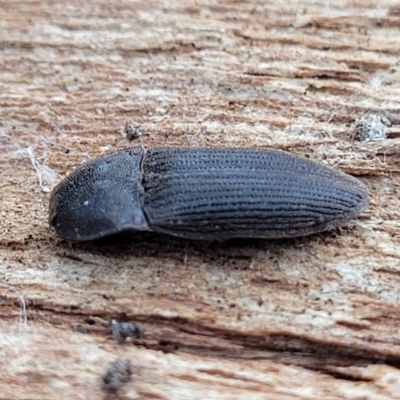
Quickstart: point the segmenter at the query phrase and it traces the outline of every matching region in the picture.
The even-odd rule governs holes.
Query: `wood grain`
[[[400,42],[398,38],[399,8],[396,0],[271,1],[267,2],[208,1],[82,1],[56,2],[18,0],[1,3],[0,44],[0,274],[1,278],[0,339],[0,398],[63,399],[109,398],[102,385],[102,375],[117,357],[132,361],[133,377],[116,393],[122,399],[400,399],[400,332],[399,164]],[[283,149],[315,159],[360,178],[368,187],[372,203],[359,220],[340,230],[303,239],[275,241],[254,240],[200,243],[151,234],[127,234],[94,243],[76,244],[58,240],[47,224],[49,189],[77,165],[94,156],[131,145],[122,133],[128,118],[140,126],[141,137],[134,142],[148,147],[166,145],[189,146],[233,146]],[[369,115],[380,119],[389,138],[378,142],[355,142],[354,127]],[[111,320],[143,323],[145,336],[122,344],[114,339],[108,325]],[[19,324],[20,299],[7,285],[12,286],[25,298],[28,322]]]

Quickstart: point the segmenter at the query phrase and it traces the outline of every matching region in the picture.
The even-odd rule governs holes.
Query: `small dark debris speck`
[[[131,141],[140,137],[140,125],[131,120],[128,120],[125,124],[124,129],[123,131],[129,141]]]
[[[129,339],[131,340],[138,339],[144,335],[145,329],[143,325],[139,323],[133,322],[119,322],[115,320],[111,320],[109,324],[109,328],[111,329],[114,339],[120,343],[122,343]]]
[[[128,360],[119,358],[110,364],[107,369],[102,378],[104,387],[105,390],[113,393],[117,393],[124,383],[128,382],[131,378],[133,372],[132,363]]]

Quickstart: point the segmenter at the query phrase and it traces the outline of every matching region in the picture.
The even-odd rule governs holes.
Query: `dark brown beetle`
[[[171,148],[165,147],[146,150],[139,146],[117,151],[94,159],[78,167],[55,188],[51,196],[49,221],[59,235],[66,239],[82,241],[95,239],[126,230],[148,230],[191,239],[274,238],[293,237],[312,234],[341,226],[359,215],[368,204],[367,188],[357,179],[326,167],[316,162],[281,151],[262,149],[214,148]]]

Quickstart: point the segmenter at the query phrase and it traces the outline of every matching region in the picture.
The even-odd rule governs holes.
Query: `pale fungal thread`
[[[355,178],[324,166],[316,162],[281,151],[264,149],[214,148],[185,148],[165,147],[146,150],[139,146],[120,150],[97,158],[78,167],[54,189],[50,200],[49,221],[59,235],[65,239],[82,241],[95,239],[126,230],[148,230],[191,239],[223,240],[233,238],[282,238],[308,235],[342,226],[352,219],[358,217],[368,204],[368,195],[365,185]]]
[[[4,288],[12,292],[18,296],[20,303],[20,308],[19,323],[20,323],[26,326],[27,324],[27,318],[26,303],[24,298],[22,294],[14,287],[6,283],[0,282],[0,288]]]
[[[363,142],[376,141],[381,141],[387,139],[387,127],[382,121],[382,117],[378,115],[374,114],[363,117],[357,121],[354,127],[354,138],[359,141]]]
[[[0,149],[12,159],[28,159],[32,165],[37,177],[39,185],[42,191],[46,192],[50,192],[53,185],[57,177],[54,171],[47,166],[47,151],[48,141],[42,136],[36,138],[32,144],[26,147],[21,147],[21,145],[13,139],[13,137],[7,134],[0,132]],[[38,155],[39,151],[42,155]]]

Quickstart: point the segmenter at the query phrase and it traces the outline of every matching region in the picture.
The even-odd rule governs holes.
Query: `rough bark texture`
[[[400,83],[400,8],[397,0],[267,1],[105,1],[70,0],[66,1],[1,1],[0,40],[0,293],[0,398],[62,399],[95,399],[115,396],[125,399],[400,399],[400,249],[399,245]],[[94,243],[78,244],[63,242],[47,227],[48,190],[77,164],[107,151],[131,145],[122,133],[128,118],[140,126],[140,138],[132,141],[150,147],[154,145],[271,147],[305,155],[360,178],[370,189],[371,205],[359,220],[338,231],[301,239],[277,241],[248,240],[223,243],[197,242],[150,234],[126,234]],[[118,358],[129,360],[133,368],[129,380],[124,378],[118,391],[108,393],[101,380],[107,369]],[[142,323],[146,331],[140,338],[120,343],[107,326],[111,320]],[[358,142],[355,137],[361,133],[375,136],[386,130],[388,139],[372,142]],[[19,293],[26,303],[28,322],[17,322],[22,302]]]

